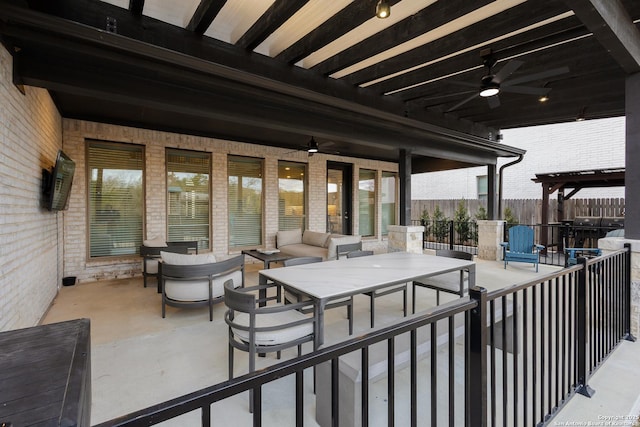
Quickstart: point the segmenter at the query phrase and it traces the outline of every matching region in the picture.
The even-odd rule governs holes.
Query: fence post
[[[625,308],[625,314],[624,319],[625,325],[625,332],[624,339],[635,343],[636,339],[631,333],[631,243],[625,243],[624,247],[626,251],[624,264],[625,268],[624,276],[625,276],[624,292],[625,302],[624,300]]]
[[[487,423],[487,329],[487,317],[486,312],[487,308],[486,289],[479,287],[469,288],[469,298],[477,302],[477,306],[469,312],[468,329],[466,334],[467,344],[466,385],[465,383],[467,416],[466,425],[471,426],[485,427]]]
[[[454,249],[454,241],[455,237],[454,232],[454,221],[452,220],[450,220],[449,225],[449,249],[452,250]]]
[[[592,397],[596,392],[587,383],[588,374],[587,359],[588,348],[587,339],[587,266],[587,258],[581,257],[576,260],[581,267],[578,273],[576,305],[576,355],[577,377],[576,392],[588,397]]]

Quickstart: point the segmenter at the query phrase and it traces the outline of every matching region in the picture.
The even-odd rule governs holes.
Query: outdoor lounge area
[[[640,333],[640,143],[640,2],[633,0],[357,0],[0,0],[0,338],[0,411],[0,416],[22,414],[32,424],[113,426],[148,425],[354,425],[451,426],[544,425],[558,420],[606,422],[638,413],[635,339]],[[624,176],[624,237],[587,239],[572,225],[574,244],[563,246],[539,224],[523,250],[505,233],[504,188],[518,189],[511,172],[526,164],[527,150],[505,139],[507,130],[620,117],[620,132],[592,133],[604,142],[614,137],[625,142],[624,163],[615,165]],[[412,182],[417,174],[479,169],[479,174],[461,182],[486,213],[456,249],[437,238],[435,249],[473,251],[473,260],[424,253],[420,212],[412,211]],[[301,311],[277,307],[299,327],[279,362],[272,353],[256,359],[253,373],[244,339],[238,339],[230,376],[229,336],[255,336],[243,321],[272,307],[259,305],[242,287],[254,285],[288,292]],[[552,155],[572,163],[575,150],[589,148],[585,142],[558,140]],[[282,268],[285,254],[316,257],[317,262]],[[543,200],[565,187],[543,180]],[[570,170],[587,171],[609,166],[571,164]],[[442,187],[447,198],[460,200],[448,180]],[[435,282],[440,273],[457,276],[445,286]],[[350,245],[361,253],[343,256],[340,247]],[[63,320],[80,318],[65,327],[46,327]],[[544,264],[555,254],[565,268]]]

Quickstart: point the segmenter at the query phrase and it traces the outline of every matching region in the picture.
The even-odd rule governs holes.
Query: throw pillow
[[[284,246],[294,244],[298,244],[302,243],[302,229],[294,229],[296,230],[277,231],[276,242],[278,248]]]
[[[172,265],[196,265],[213,263],[217,262],[215,256],[211,253],[200,254],[196,255],[182,254],[161,251],[161,257],[163,262]]]
[[[150,239],[148,239],[143,241],[143,245],[147,247],[167,247],[165,240],[159,237],[154,237]]]

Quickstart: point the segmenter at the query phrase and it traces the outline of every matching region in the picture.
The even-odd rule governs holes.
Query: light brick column
[[[410,226],[390,225],[388,228],[388,252],[400,252],[423,253],[423,240],[424,226]]]
[[[598,246],[605,255],[623,248],[625,243],[631,244],[631,330],[631,334],[637,338],[640,336],[640,240],[636,240],[613,237],[603,238],[598,240]]]
[[[502,251],[500,243],[504,241],[504,229],[505,221],[501,220],[477,220],[478,228],[478,253],[477,258],[482,259],[500,261],[502,258]]]

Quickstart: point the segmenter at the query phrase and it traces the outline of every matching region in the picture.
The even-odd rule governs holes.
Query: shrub
[[[472,234],[470,224],[470,217],[466,208],[465,200],[463,199],[459,201],[459,202],[456,210],[454,214],[454,224],[455,230],[460,244],[462,244],[471,238]]]
[[[482,206],[480,206],[477,211],[475,215],[475,219],[478,220],[486,220],[488,219],[488,215],[486,209]]]
[[[435,236],[437,242],[443,242],[448,233],[448,219],[440,209],[439,205],[436,205],[435,210],[432,217],[433,223],[433,232]]]
[[[504,208],[504,218],[505,222],[509,225],[515,225],[519,224],[519,222],[515,217],[513,213],[509,207]]]

